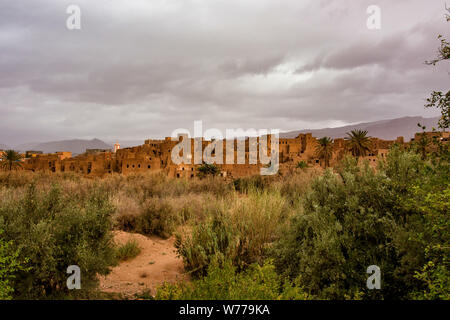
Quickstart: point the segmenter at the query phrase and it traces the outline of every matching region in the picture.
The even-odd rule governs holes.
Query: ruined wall
[[[100,152],[94,151],[73,157],[67,152],[61,152],[53,154],[32,154],[34,156],[25,160],[25,169],[35,171],[62,172],[74,172],[92,176],[101,176],[115,172],[126,175],[126,174],[165,171],[170,177],[181,178],[193,178],[197,176],[197,169],[200,165],[194,163],[194,139],[190,139],[191,149],[191,163],[177,165],[172,162],[171,155],[173,148],[185,137],[181,136],[175,139],[168,137],[163,140],[147,139],[143,145],[129,148],[116,148],[116,152]],[[303,161],[313,166],[323,166],[324,162],[317,157],[317,139],[309,133],[301,134],[294,138],[279,138],[279,156],[280,170],[288,168],[294,168],[299,161]],[[226,164],[227,144],[223,139],[223,164],[218,164],[222,177],[239,177],[259,174],[262,165],[259,158],[259,151],[256,165],[249,163],[249,153],[252,147],[250,139],[247,138],[244,143],[244,150],[245,164],[237,164],[237,146],[238,142],[235,138],[231,143],[234,160],[234,164]],[[387,141],[376,138],[371,138],[371,152],[364,158],[375,164],[378,158],[386,156],[390,147],[395,143],[406,145],[401,136],[395,140]],[[348,152],[346,139],[335,139],[333,143],[333,153],[330,163],[332,167]],[[213,142],[202,139],[201,143],[204,150]],[[268,155],[270,155],[271,141],[269,137],[267,145]],[[257,151],[260,146],[260,141],[258,137],[255,147]],[[448,138],[447,132],[444,137]]]

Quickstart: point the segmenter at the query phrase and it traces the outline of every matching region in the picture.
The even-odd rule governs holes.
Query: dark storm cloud
[[[433,58],[438,44],[436,37],[439,33],[446,35],[449,25],[443,20],[445,1],[378,1],[382,14],[381,30],[375,31],[366,29],[366,8],[372,2],[362,1],[345,5],[340,1],[249,0],[245,1],[196,0],[72,1],[2,1],[0,10],[0,143],[12,144],[28,141],[71,138],[138,139],[168,135],[178,127],[190,128],[194,120],[204,120],[205,127],[232,128],[279,128],[285,130],[337,125],[410,115],[436,116],[436,111],[423,109],[424,100],[432,89],[448,90],[448,64],[432,67],[424,65],[425,60]],[[82,15],[82,31],[70,31],[65,28],[66,9],[69,4],[80,4]]]

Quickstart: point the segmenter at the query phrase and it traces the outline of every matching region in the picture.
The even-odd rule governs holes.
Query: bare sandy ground
[[[173,244],[174,242],[174,237],[165,240],[155,236],[147,237],[139,234],[116,231],[114,237],[116,244],[124,244],[129,240],[134,238],[139,244],[141,251],[139,255],[130,260],[122,262],[112,270],[112,271],[107,277],[100,277],[100,290],[104,292],[113,293],[119,293],[128,298],[134,297],[137,294],[149,290],[154,296],[156,287],[164,282],[172,282],[185,280],[188,277],[183,274],[183,266],[182,259],[177,257]]]

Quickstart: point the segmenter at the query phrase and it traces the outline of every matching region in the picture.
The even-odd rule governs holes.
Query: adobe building
[[[176,138],[167,137],[163,140],[148,139],[143,145],[121,149],[119,143],[115,143],[114,150],[88,150],[83,154],[72,157],[71,152],[60,152],[49,154],[41,154],[37,152],[28,152],[22,169],[34,171],[63,172],[71,172],[83,174],[87,176],[102,176],[113,173],[126,174],[164,171],[169,177],[190,179],[197,176],[197,170],[200,164],[194,164],[194,139],[190,138],[191,148],[191,154],[186,156],[192,161],[186,164],[174,164],[171,157],[173,148],[186,136],[180,136]],[[259,152],[260,142],[259,138],[253,139],[246,138],[245,140],[222,141],[223,151],[223,164],[218,164],[221,176],[234,178],[259,174],[263,165],[259,158]],[[281,173],[296,167],[298,162],[303,161],[311,166],[324,166],[323,160],[318,159],[316,149],[318,144],[317,140],[310,132],[293,138],[279,138],[278,152],[279,156],[279,169]],[[370,138],[371,144],[371,149],[367,156],[360,160],[368,160],[374,166],[378,159],[386,156],[392,144],[407,145],[401,136],[394,140],[383,140],[376,138]],[[329,164],[333,166],[348,153],[347,140],[343,139],[334,139],[332,157]],[[238,163],[238,143],[244,144],[243,163]],[[251,161],[250,151],[256,148],[258,156],[255,163]],[[226,152],[231,153],[234,158],[233,164],[226,164]],[[212,141],[201,139],[202,152],[210,145]],[[270,155],[271,143],[269,135],[267,142],[268,155]],[[448,139],[448,133],[443,133],[442,139]],[[231,145],[231,150],[227,150],[227,144]],[[215,155],[215,149],[211,155]]]

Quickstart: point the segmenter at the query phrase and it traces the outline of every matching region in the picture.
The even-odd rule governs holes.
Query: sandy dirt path
[[[135,239],[138,243],[141,249],[140,254],[134,258],[130,260],[122,262],[117,266],[113,268],[112,272],[106,277],[100,277],[100,290],[104,292],[113,293],[119,293],[128,298],[132,298],[137,294],[149,290],[154,296],[156,287],[166,281],[170,282],[181,281],[188,278],[183,273],[183,266],[182,259],[178,258],[173,245],[174,241],[174,237],[165,240],[155,236],[147,237],[139,234],[116,231],[114,237],[115,242],[120,245],[125,243],[131,239]]]

